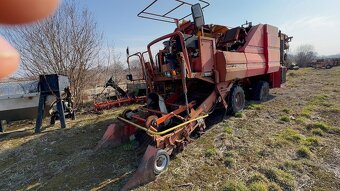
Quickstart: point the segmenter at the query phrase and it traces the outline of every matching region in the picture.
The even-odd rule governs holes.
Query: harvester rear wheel
[[[269,95],[269,83],[265,81],[258,81],[260,82],[256,83],[253,89],[253,96],[254,100],[261,101],[263,101],[267,99]]]
[[[245,106],[245,96],[244,91],[242,87],[238,85],[237,85],[233,87],[232,88],[230,92],[229,101],[229,109],[230,113],[234,114],[238,112],[242,111]]]
[[[168,154],[165,150],[159,149],[156,154],[155,158],[154,167],[154,172],[157,176],[158,175],[166,170],[169,164],[170,160],[170,158]]]

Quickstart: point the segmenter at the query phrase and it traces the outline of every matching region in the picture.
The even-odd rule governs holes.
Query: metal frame
[[[148,12],[147,10],[155,4],[158,0],[155,0],[140,12],[136,15],[139,17],[147,19],[165,22],[169,23],[173,23],[178,24],[178,21],[182,20],[192,15],[191,13],[181,18],[177,18],[169,16],[169,14],[176,10],[184,5],[192,6],[193,4],[186,2],[182,0],[173,0],[179,3],[180,4],[171,9],[165,13],[163,14],[159,14]],[[209,6],[211,4],[206,1],[202,0],[198,0],[198,2],[200,2],[204,4],[205,5],[201,8],[203,9]]]
[[[143,79],[137,79],[132,81],[146,80],[145,65],[144,60],[142,56],[142,53],[141,52],[137,52],[137,53],[130,55],[127,57],[127,62],[130,75],[131,73],[130,62],[130,58],[136,56],[137,56],[141,64],[143,76]]]
[[[122,104],[127,103],[131,104],[132,103],[141,102],[145,102],[146,98],[146,96],[138,96],[140,97],[131,98],[133,97],[121,98],[116,100],[112,100],[101,102],[96,102],[95,100],[93,104],[95,111],[99,111],[105,109],[109,109],[115,106],[118,107],[122,106]]]

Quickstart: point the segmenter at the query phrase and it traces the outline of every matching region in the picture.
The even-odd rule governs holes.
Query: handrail
[[[182,20],[192,15],[191,13],[181,18],[176,18],[168,15],[177,9],[183,6],[183,5],[187,5],[191,6],[194,5],[183,0],[173,0],[175,1],[179,3],[179,4],[165,13],[163,14],[159,14],[146,11],[155,4],[158,0],[155,0],[140,12],[136,15],[139,17],[143,18],[148,19],[165,22],[172,23],[178,23],[178,21]],[[202,10],[210,5],[210,3],[204,0],[198,0],[198,2],[204,3],[204,7],[203,5]]]
[[[178,31],[175,31],[175,32],[165,35],[154,40],[148,44],[147,49],[149,54],[149,58],[151,63],[154,69],[155,67],[155,65],[153,60],[153,56],[151,50],[151,46],[161,41],[171,37],[178,36],[180,39],[181,45],[183,52],[184,59],[186,63],[185,63],[187,71],[188,77],[191,78],[191,69],[188,54],[185,44],[184,40],[184,36],[182,32]]]
[[[145,68],[144,64],[145,65],[144,61],[142,57],[142,53],[140,52],[135,52],[137,53],[128,56],[127,58],[127,62],[129,70],[130,75],[131,74],[130,65],[129,59],[134,56],[135,56],[139,57],[139,61],[140,61],[142,67],[143,79],[140,80],[144,80],[146,79],[146,75],[147,75],[145,72]]]
[[[177,129],[183,126],[198,120],[208,117],[208,114],[206,114],[206,115],[198,117],[194,119],[192,119],[180,124],[168,129],[161,132],[156,132],[152,130],[137,124],[130,121],[121,117],[116,117],[119,119],[125,122],[150,134],[156,136],[161,136],[167,133]]]

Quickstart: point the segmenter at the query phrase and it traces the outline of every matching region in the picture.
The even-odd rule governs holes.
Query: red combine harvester
[[[98,147],[108,144],[116,146],[127,140],[134,138],[140,143],[149,145],[136,172],[121,190],[127,190],[155,179],[156,176],[166,170],[170,161],[169,156],[181,151],[186,145],[192,141],[192,137],[203,134],[206,127],[205,120],[209,114],[211,114],[218,104],[222,104],[224,108],[232,113],[240,112],[245,106],[245,94],[257,100],[265,100],[270,88],[279,88],[286,79],[286,54],[291,38],[279,31],[277,27],[266,24],[253,25],[248,23],[239,27],[229,28],[225,26],[212,24],[205,24],[201,4],[204,8],[208,6],[208,2],[201,0],[196,4],[191,4],[181,0],[174,0],[180,4],[164,14],[158,14],[149,12],[151,6],[155,5],[155,0],[141,12],[137,16],[160,21],[176,23],[177,28],[171,33],[160,37],[149,43],[147,47],[149,58],[149,62],[142,63],[145,69],[145,76],[149,92],[146,105],[134,110],[125,110],[119,119],[126,125],[111,124],[108,128]],[[178,7],[191,6],[191,14],[181,18],[174,18],[169,16]],[[155,52],[153,49],[157,43],[162,43],[165,47]],[[191,15],[193,16],[193,22],[183,20]]]

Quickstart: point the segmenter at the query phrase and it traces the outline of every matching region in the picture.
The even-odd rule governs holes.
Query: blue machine
[[[44,113],[46,101],[48,96],[54,96],[56,100],[54,104],[56,105],[56,111],[51,114],[51,124],[55,124],[54,123],[56,116],[60,119],[61,128],[66,128],[65,117],[65,109],[67,109],[71,114],[73,119],[74,117],[74,112],[72,109],[66,108],[65,101],[62,97],[62,92],[69,94],[69,100],[71,100],[69,90],[69,82],[68,77],[55,74],[52,74],[48,75],[40,75],[39,78],[39,87],[40,93],[38,109],[38,115],[36,121],[35,133],[39,133],[41,131],[42,121]]]

